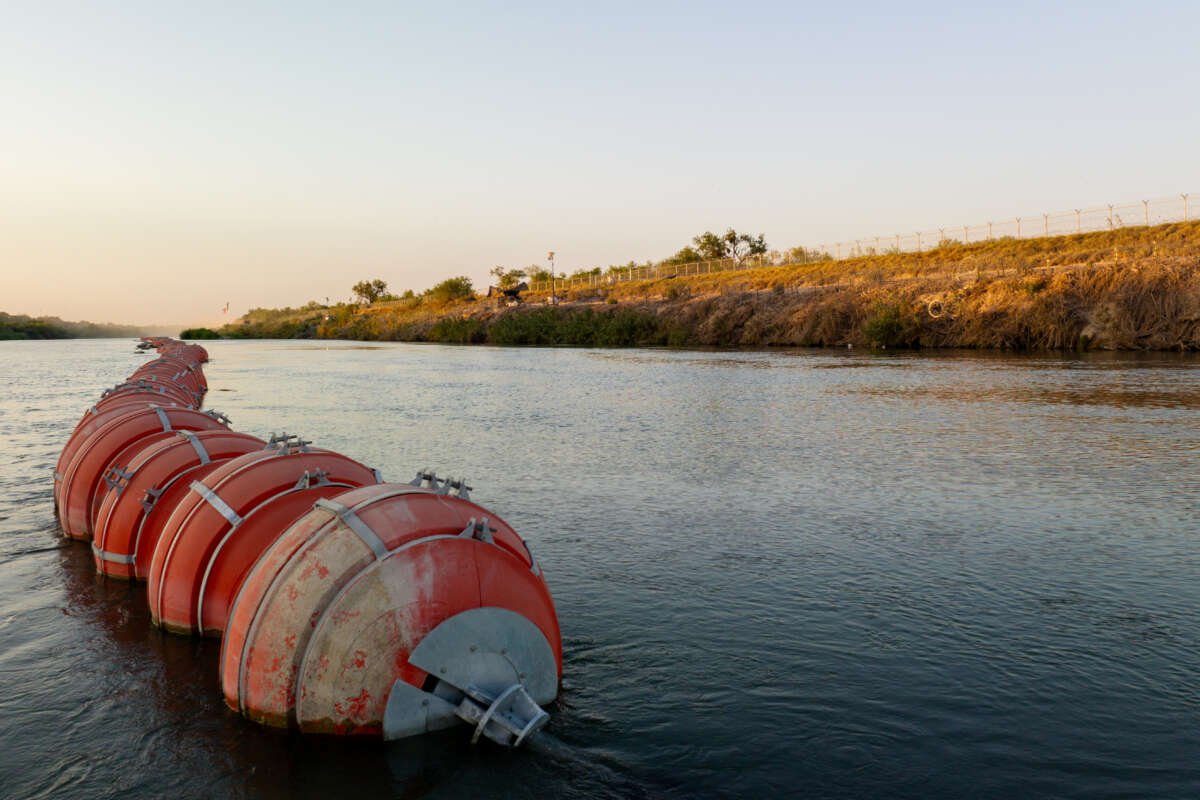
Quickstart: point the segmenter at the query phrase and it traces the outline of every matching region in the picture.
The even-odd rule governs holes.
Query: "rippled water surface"
[[[54,460],[85,407],[144,360],[125,340],[0,343],[0,795],[7,797],[307,796],[852,797],[1200,797],[1200,359],[1183,356],[874,355],[825,351],[718,353],[247,342],[211,342],[208,403],[246,432],[294,431],[406,481],[422,466],[469,477],[477,501],[505,517],[529,542],[547,572],[565,637],[564,691],[547,729],[518,753],[468,745],[463,729],[388,745],[301,738],[258,727],[225,710],[216,678],[217,643],[163,635],[150,627],[143,587],[95,577],[88,547],[59,539],[50,498]]]

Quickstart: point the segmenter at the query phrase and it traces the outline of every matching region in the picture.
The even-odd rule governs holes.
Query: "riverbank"
[[[1013,349],[1200,350],[1200,223],[1191,222],[1039,239],[997,240],[970,245],[949,241],[925,253],[872,255],[853,259],[620,283],[568,290],[554,306],[545,294],[529,294],[523,304],[510,307],[482,298],[437,305],[415,299],[371,307],[310,305],[302,309],[256,310],[219,331],[236,338],[328,338],[526,345],[637,346],[787,346],[948,347]]]
[[[148,330],[135,326],[104,323],[78,322],[65,321],[56,317],[32,317],[25,315],[16,315],[0,312],[0,340],[55,339],[127,337],[134,337],[146,334]]]

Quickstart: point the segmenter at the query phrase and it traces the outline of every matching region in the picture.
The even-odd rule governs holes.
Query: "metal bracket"
[[[522,543],[525,547],[529,556],[531,564],[530,570],[535,576],[541,573],[540,567],[536,559],[533,555],[529,543],[525,540],[522,539]]]
[[[456,480],[447,478],[444,483],[444,490],[439,493],[467,500],[469,499],[469,492],[472,487],[467,486],[465,477],[461,477]]]
[[[135,472],[130,472],[120,467],[114,467],[102,478],[111,491],[113,488],[119,496],[127,486],[129,481],[133,476]]]
[[[485,517],[478,521],[474,518],[470,519],[465,529],[457,535],[459,538],[476,539],[482,542],[495,545],[495,541],[488,523],[488,518]]]
[[[319,470],[311,471],[306,470],[298,480],[293,488],[297,490],[307,489],[316,486],[321,486],[330,485],[331,481],[328,480],[329,471]]]
[[[231,426],[231,421],[224,413],[214,410],[207,410],[209,411],[200,412],[211,417],[217,421],[227,426]]]
[[[141,501],[141,504],[147,514],[151,512],[157,502],[158,498],[162,495],[166,487],[160,488],[151,488],[147,489]]]
[[[285,431],[278,434],[272,432],[269,438],[265,449],[279,449],[282,453],[297,452],[310,452],[309,446],[312,442],[308,440],[303,440],[299,434],[289,434]]]
[[[438,483],[438,479],[435,473],[427,469],[418,471],[417,476],[407,485],[428,489],[433,489],[437,487]]]
[[[475,745],[482,734],[504,746],[518,747],[529,735],[544,726],[549,721],[549,714],[533,701],[520,683],[516,683],[494,696],[472,685],[465,689],[465,696],[455,712],[462,720],[477,724],[471,742]]]
[[[465,477],[439,479],[433,471],[427,469],[418,471],[417,476],[407,485],[433,490],[438,494],[456,497],[466,500],[470,498],[469,491],[474,488],[467,485]]]

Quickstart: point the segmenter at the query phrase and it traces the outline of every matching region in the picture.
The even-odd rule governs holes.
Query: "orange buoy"
[[[504,521],[468,500],[429,488],[384,483],[354,490],[322,502],[277,538],[246,577],[233,605],[221,653],[221,680],[226,702],[252,719],[276,726],[297,725],[303,731],[397,737],[454,723],[482,703],[465,695],[468,686],[448,683],[436,697],[429,692],[430,662],[416,652],[425,637],[440,629],[439,638],[455,642],[480,625],[494,632],[463,645],[451,663],[434,665],[433,680],[476,681],[493,701],[517,685],[536,705],[555,697],[561,672],[561,638],[550,592],[526,544]],[[509,657],[507,645],[490,646],[508,636],[522,655]],[[485,723],[486,734],[502,740],[506,735]],[[384,723],[394,694],[390,734]],[[521,695],[515,690],[502,701],[512,702]]]
[[[190,409],[158,406],[151,404],[147,408],[120,415],[98,428],[81,444],[64,471],[59,494],[59,517],[65,536],[81,539],[92,539],[90,512],[93,495],[98,491],[106,467],[114,455],[138,439],[159,432],[177,430],[204,430],[228,427],[228,420],[217,412],[202,412]]]
[[[180,404],[199,407],[202,396],[178,384],[168,382],[152,376],[137,380],[120,383],[104,391],[95,405],[99,407],[120,401],[132,395],[148,395],[146,400],[150,402],[160,402],[165,398]]]
[[[184,491],[179,494],[180,499],[186,492],[190,481],[202,477],[211,469],[198,474],[193,469],[209,465],[213,469],[232,458],[266,447],[266,442],[254,436],[224,429],[205,431],[175,431],[167,438],[144,447],[130,459],[123,475],[118,477],[104,494],[94,521],[93,553],[98,571],[111,577],[144,579],[147,575],[155,543],[174,505],[167,493],[177,479],[183,481]],[[155,516],[155,509],[165,512]]]
[[[201,632],[200,610],[203,606],[202,590],[210,588],[231,597],[240,580],[233,572],[244,571],[247,554],[219,560],[222,568],[232,570],[230,575],[212,572],[214,556],[227,544],[227,534],[238,536],[242,522],[258,514],[268,525],[252,525],[253,538],[246,540],[264,547],[290,524],[297,510],[280,498],[290,492],[316,488],[332,484],[344,489],[379,482],[377,472],[341,454],[318,448],[308,448],[307,443],[289,438],[268,449],[251,452],[227,462],[201,480],[191,481],[191,491],[176,507],[156,545],[148,579],[148,597],[153,622],[175,633]],[[309,506],[320,494],[309,494]],[[211,627],[209,633],[221,633]]]
[[[77,424],[62,451],[56,464],[54,474],[55,485],[54,492],[56,509],[61,503],[62,482],[68,466],[80,448],[99,428],[118,417],[156,407],[186,407],[178,404],[164,403],[148,403],[138,397],[130,396],[127,402],[115,402],[102,408],[94,406],[86,412]]]
[[[182,349],[180,353],[193,360],[197,363],[205,363],[209,361],[209,354],[205,348],[197,344],[187,344]]]
[[[154,379],[182,387],[190,392],[203,395],[207,390],[207,384],[202,374],[198,374],[194,369],[187,369],[175,365],[152,363],[130,375],[129,380]]]

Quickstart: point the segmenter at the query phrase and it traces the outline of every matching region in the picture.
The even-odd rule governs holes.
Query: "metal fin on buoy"
[[[439,679],[433,692],[427,692],[399,681],[394,685],[384,714],[384,739],[397,739],[450,726],[456,718],[475,726],[473,743],[482,735],[502,745],[516,747],[550,719],[539,703],[551,703],[557,694],[557,666],[551,646],[537,626],[521,615],[503,608],[485,607],[462,612],[437,625],[410,654],[409,663]]]

